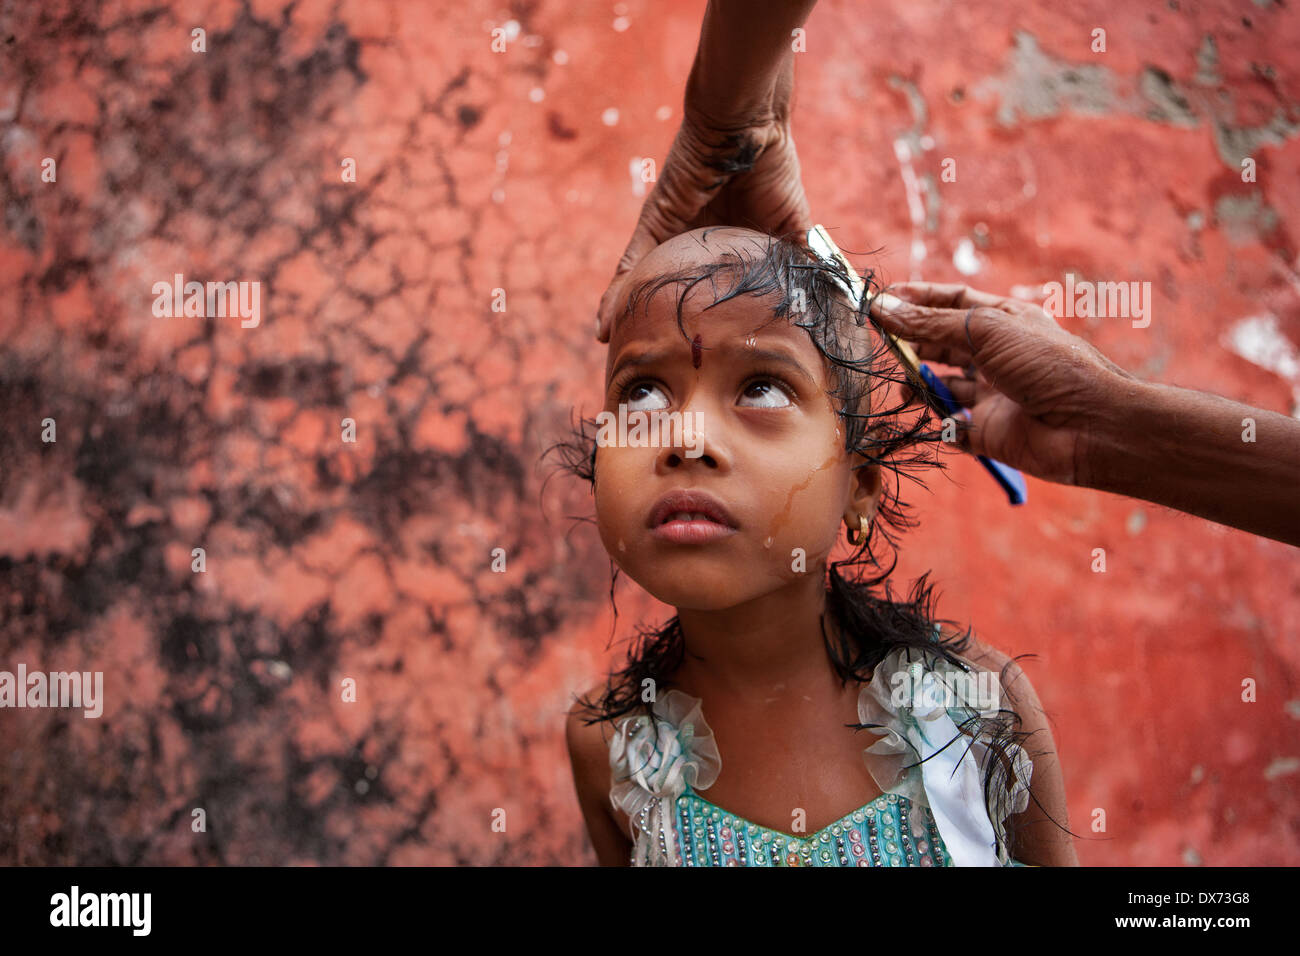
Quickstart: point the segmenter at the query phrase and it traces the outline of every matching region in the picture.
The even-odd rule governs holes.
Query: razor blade
[[[918,391],[928,405],[943,417],[963,415],[963,411],[948,388],[918,356],[907,343],[878,325],[878,329],[914,383],[920,386]],[[807,238],[810,249],[822,259],[840,264],[847,275],[843,278],[834,272],[827,275],[839,286],[860,317],[867,284],[831,238],[825,228],[819,224],[808,231]],[[1012,505],[1024,504],[1027,499],[1027,487],[1023,474],[1016,469],[983,455],[977,455],[977,459],[1003,489]],[[893,296],[882,293],[874,298],[884,309],[895,308],[905,303]]]

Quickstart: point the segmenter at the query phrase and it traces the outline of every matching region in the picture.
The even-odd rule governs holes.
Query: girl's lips
[[[724,504],[712,495],[701,490],[678,489],[669,492],[660,497],[648,514],[646,524],[648,528],[652,529],[675,518],[688,516],[692,518],[705,519],[724,527],[734,529],[737,524]]]
[[[652,535],[661,540],[673,543],[686,544],[703,544],[721,539],[736,533],[737,529],[709,520],[701,519],[685,520],[677,519],[660,524],[651,529]]]

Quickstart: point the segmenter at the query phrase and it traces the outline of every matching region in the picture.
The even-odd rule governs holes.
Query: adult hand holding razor
[[[915,282],[894,286],[872,300],[871,311],[885,330],[914,345],[921,359],[964,368],[965,373],[938,376],[969,416],[969,427],[960,429],[961,447],[1048,481],[1082,486],[1140,498],[1300,547],[1300,421],[1198,391],[1143,381],[1114,364],[1089,343],[1061,328],[1046,311],[1031,303],[952,285]]]
[[[607,343],[624,276],[649,252],[675,235],[706,225],[745,225],[774,235],[807,228],[812,223],[790,127],[790,103],[793,86],[793,54],[790,44],[791,31],[804,23],[816,0],[710,0],[704,18],[696,58],[687,83],[682,123],[642,210],[636,227],[599,306],[596,323],[597,340]]]

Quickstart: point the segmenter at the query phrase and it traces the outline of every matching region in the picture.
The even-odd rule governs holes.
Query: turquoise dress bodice
[[[1013,769],[1009,778],[995,776],[986,803],[983,772],[992,756],[987,738],[970,731],[970,718],[989,702],[972,698],[969,684],[949,662],[901,649],[888,655],[859,694],[859,717],[879,739],[862,754],[882,795],[812,834],[791,834],[756,824],[710,802],[703,794],[720,773],[721,757],[704,717],[700,700],[675,689],[662,694],[653,704],[655,721],[643,714],[624,717],[611,744],[612,804],[627,814],[633,828],[632,865],[721,866],[1023,866],[1007,853],[1004,818],[1026,808],[1032,765],[1018,744],[1007,749]],[[899,697],[899,674],[909,676],[932,696]],[[964,741],[953,741],[958,725],[968,729]]]
[[[689,789],[677,799],[677,834],[682,851],[682,866],[952,866],[951,862],[928,807],[914,808],[906,798],[886,794],[811,835],[799,836],[764,827],[730,814]]]

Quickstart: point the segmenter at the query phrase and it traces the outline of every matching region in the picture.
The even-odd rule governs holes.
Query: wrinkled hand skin
[[[520,40],[493,54],[485,21],[498,23],[502,4],[259,0],[182,4],[47,0],[0,4],[0,668],[102,670],[105,713],[96,721],[61,710],[0,709],[0,864],[594,865],[569,773],[562,726],[573,694],[601,679],[637,623],[662,623],[665,610],[621,580],[612,620],[609,559],[592,527],[589,488],[538,467],[541,450],[565,435],[572,411],[596,412],[607,350],[592,341],[593,313],[643,203],[628,175],[630,157],[666,155],[679,122],[683,77],[698,37],[698,2],[612,30],[609,7],[544,4],[515,9]],[[816,215],[855,263],[906,280],[914,233],[929,249],[922,276],[1001,292],[1065,276],[1153,281],[1158,309],[1148,330],[1109,320],[1061,320],[1137,376],[1206,388],[1269,409],[1289,410],[1291,382],[1225,350],[1220,339],[1241,317],[1273,315],[1285,340],[1300,342],[1292,283],[1299,139],[1283,121],[1297,101],[1295,16],[1284,7],[1118,6],[1107,16],[1112,53],[1093,57],[1069,7],[1016,6],[1000,20],[978,5],[822,4],[811,18],[792,123]],[[1034,483],[1026,509],[1013,511],[977,463],[954,454],[951,470],[903,493],[920,509],[892,582],[900,592],[928,568],[943,595],[938,609],[1012,655],[1026,653],[1066,765],[1079,857],[1086,866],[1300,864],[1292,716],[1269,688],[1298,686],[1284,639],[1296,632],[1294,551],[1116,496]],[[179,272],[194,280],[262,281],[262,320],[153,317],[151,285]],[[926,218],[914,228],[892,141],[911,136]],[[964,278],[951,263],[962,239],[974,241],[982,272]],[[1259,159],[1259,183],[1242,184],[1237,149]],[[1241,677],[1258,680],[1260,704],[1241,704]],[[1107,809],[1106,840],[1086,828],[1096,806]],[[941,157],[958,157],[958,183],[940,182]],[[1093,548],[1107,549],[1108,573],[1090,573]],[[207,29],[207,53],[190,52],[190,30]],[[357,183],[340,180],[342,158],[357,159]],[[341,419],[356,420],[357,443],[340,442]],[[57,183],[40,181],[44,157],[57,160]],[[57,442],[41,442],[43,419],[57,420]],[[356,703],[341,701],[343,679],[357,681]],[[195,547],[206,549],[206,573],[191,572]],[[492,573],[493,549],[503,548],[508,570]]]
[[[985,455],[1044,480],[1070,485],[1087,485],[1096,468],[1093,437],[1111,429],[1118,408],[1126,408],[1124,389],[1140,381],[1102,354],[1095,346],[1061,328],[1045,310],[1031,303],[975,291],[971,295],[990,304],[973,305],[958,292],[961,286],[944,286],[956,300],[944,301],[941,293],[928,297],[916,287],[902,286],[894,290],[912,301],[894,298],[885,320],[891,331],[915,341],[923,357],[963,368],[962,375],[944,375],[945,382],[971,415],[970,421],[957,417],[960,447],[973,454]],[[936,330],[951,328],[956,339],[942,338]]]
[[[767,231],[778,234],[809,229],[810,216],[800,180],[799,163],[789,130],[780,126],[731,132],[682,127],[674,143],[662,174],[643,209],[635,235],[619,261],[614,279],[602,298],[599,313],[603,321],[598,328],[598,340],[607,342],[619,307],[626,295],[625,277],[640,258],[663,241],[702,226],[753,223],[771,223]]]

